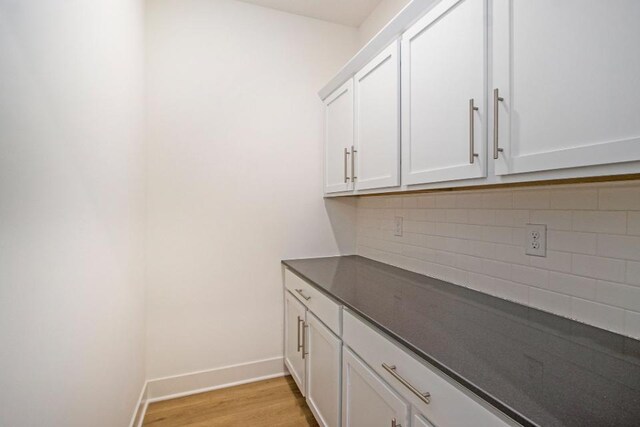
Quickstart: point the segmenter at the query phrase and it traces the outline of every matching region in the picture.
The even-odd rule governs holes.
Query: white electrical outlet
[[[535,256],[546,257],[546,225],[542,224],[526,224],[526,254]]]
[[[403,217],[395,217],[394,231],[394,235],[397,236],[402,236],[403,234]]]

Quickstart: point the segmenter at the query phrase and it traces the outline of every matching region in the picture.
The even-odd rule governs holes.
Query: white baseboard
[[[148,404],[147,393],[148,388],[147,386],[147,382],[145,381],[138,399],[129,427],[141,427]]]
[[[131,420],[130,427],[141,427],[147,410],[148,404],[160,401],[234,386],[288,375],[283,356],[222,367],[213,369],[172,376],[148,380],[144,384]]]
[[[155,402],[238,385],[283,376],[288,372],[284,365],[283,356],[272,358],[196,372],[148,380],[146,389],[147,403]]]

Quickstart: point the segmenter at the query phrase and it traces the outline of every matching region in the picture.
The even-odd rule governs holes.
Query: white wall
[[[382,0],[378,6],[374,9],[366,20],[359,27],[358,32],[359,46],[362,47],[375,35],[398,13],[412,0]]]
[[[143,4],[134,0],[85,1],[75,0],[0,0],[0,338],[0,426],[127,426],[144,381],[144,288],[143,284],[144,154],[142,127],[143,87]]]
[[[150,379],[282,356],[282,288],[280,259],[354,252],[354,227],[348,223],[356,218],[353,201],[326,201],[322,200],[322,106],[316,91],[346,62],[356,49],[357,33],[355,29],[230,0],[152,0],[147,3],[148,136],[149,146],[148,183],[148,375]]]
[[[640,181],[632,182],[511,189],[463,191],[446,194],[437,194],[361,198],[358,202],[357,253],[361,255],[527,305],[636,338],[640,338]],[[548,243],[547,258],[525,256],[524,227],[527,223],[546,224]],[[393,235],[394,216],[404,217],[404,235],[399,237]]]

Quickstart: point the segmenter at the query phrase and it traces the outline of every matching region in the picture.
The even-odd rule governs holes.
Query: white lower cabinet
[[[306,308],[294,297],[290,293],[285,291],[285,299],[284,303],[285,311],[285,340],[284,357],[285,363],[294,380],[297,384],[302,394],[305,395],[305,377],[306,379],[303,338],[303,330],[306,318]]]
[[[413,412],[412,421],[412,427],[434,427],[424,416],[418,413]]]
[[[456,427],[497,427],[512,426],[517,424],[482,400],[474,395],[433,367],[418,359],[355,316],[345,310],[343,314],[343,342],[365,362],[406,401],[414,408],[414,413],[420,413],[422,417],[437,426]]]
[[[306,359],[307,363],[307,376],[306,380],[307,388],[307,401],[311,410],[321,426],[331,427],[340,425],[340,388],[342,342],[315,316],[311,312],[307,312],[306,333],[306,340],[305,347],[307,351]]]
[[[343,352],[343,405],[342,418],[344,427],[409,427],[409,405],[373,371],[353,353],[346,346]]]
[[[284,353],[285,363],[319,424],[324,427],[503,427],[520,425],[428,363],[414,355],[359,318],[295,274],[285,270],[285,344]]]

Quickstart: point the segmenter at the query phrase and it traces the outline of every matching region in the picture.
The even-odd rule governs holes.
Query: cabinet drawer
[[[340,321],[340,306],[308,283],[296,275],[288,269],[285,269],[285,287],[337,335],[341,334]]]
[[[485,403],[479,398],[436,371],[434,367],[428,367],[427,363],[419,361],[410,354],[350,313],[345,310],[343,320],[343,341],[381,376],[433,423],[438,426],[457,427],[466,427],[471,425],[478,427],[514,426],[519,425]],[[430,403],[426,403],[410,390],[411,386],[421,393],[429,393]],[[387,367],[395,366],[395,376],[383,367],[384,363]],[[405,385],[400,378],[406,381]]]

